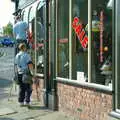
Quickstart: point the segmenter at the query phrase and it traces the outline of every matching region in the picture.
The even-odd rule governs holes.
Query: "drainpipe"
[[[46,38],[44,42],[44,67],[45,65],[44,70],[44,91],[45,89],[44,94],[44,103],[47,108],[48,106],[48,99],[49,85],[49,0],[46,0]]]

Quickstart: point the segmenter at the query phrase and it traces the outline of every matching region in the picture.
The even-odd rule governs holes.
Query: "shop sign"
[[[80,22],[79,23],[79,18],[77,17],[75,17],[72,23],[72,26],[75,32],[76,33],[79,40],[83,48],[87,48],[88,42],[88,37],[85,32],[84,28]]]

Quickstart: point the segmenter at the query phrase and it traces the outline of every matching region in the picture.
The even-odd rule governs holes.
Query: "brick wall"
[[[104,93],[94,90],[96,89],[92,89],[81,87],[73,86],[65,84],[59,83],[57,84],[58,96],[58,109],[61,111],[65,112],[67,114],[74,116],[78,118],[80,118],[80,120],[108,120],[108,114],[112,109],[112,95],[106,94],[108,93]]]

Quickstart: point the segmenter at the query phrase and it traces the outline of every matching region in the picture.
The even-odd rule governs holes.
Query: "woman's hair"
[[[18,49],[23,51],[26,47],[27,46],[23,43],[20,43],[18,48],[20,48]]]

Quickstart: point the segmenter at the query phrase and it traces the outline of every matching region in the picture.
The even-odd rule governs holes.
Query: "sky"
[[[0,0],[0,28],[1,28],[6,25],[8,25],[6,24],[10,22],[9,21],[12,23],[14,23],[14,16],[11,14],[14,13],[15,9],[15,5],[13,1],[12,3],[11,0]]]

